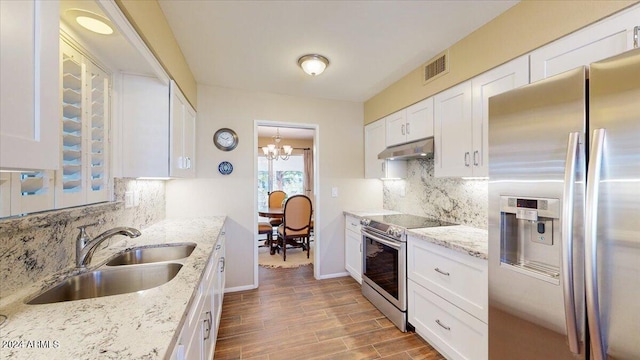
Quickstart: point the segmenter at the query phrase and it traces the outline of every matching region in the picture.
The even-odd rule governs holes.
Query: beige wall
[[[128,19],[167,72],[175,81],[187,99],[193,107],[197,109],[197,85],[194,77],[185,59],[169,25],[157,1],[158,0],[115,0],[118,6]]]
[[[554,1],[524,0],[496,18],[450,47],[450,73],[422,86],[422,67],[418,68],[370,99],[365,102],[363,123],[367,124],[446,89],[557,39],[633,4],[639,1],[602,1],[586,0]]]
[[[318,159],[319,185],[316,207],[316,229],[318,237],[316,252],[320,257],[320,277],[328,277],[338,274],[344,274],[344,210],[382,209],[382,182],[375,179],[363,180],[364,169],[363,136],[363,112],[361,103],[305,98],[198,85],[199,108],[197,130],[197,178],[190,180],[172,180],[167,183],[167,218],[212,215],[227,215],[227,288],[234,289],[253,286],[257,281],[254,277],[254,266],[258,260],[254,258],[256,221],[254,210],[256,189],[255,168],[258,146],[254,132],[254,120],[285,122],[318,125],[318,141],[315,146]],[[235,150],[228,152],[219,151],[212,142],[212,135],[221,127],[230,127],[239,135],[239,143]],[[231,161],[234,167],[233,173],[225,176],[218,173],[217,166],[223,160]],[[338,187],[338,197],[331,197],[331,187]]]

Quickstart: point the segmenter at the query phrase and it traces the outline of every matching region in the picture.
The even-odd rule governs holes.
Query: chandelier
[[[280,146],[281,138],[279,134],[279,129],[277,128],[276,132],[276,136],[273,137],[275,144],[270,144],[262,148],[263,152],[265,156],[268,160],[276,160],[280,159],[284,160],[288,160],[292,152],[293,148],[288,145],[284,145]]]

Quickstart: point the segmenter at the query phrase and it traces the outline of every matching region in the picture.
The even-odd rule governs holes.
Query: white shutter
[[[42,171],[36,172],[11,173],[11,187],[12,191],[11,202],[11,215],[16,215],[41,211],[49,210],[54,207],[54,188],[53,171]]]
[[[109,200],[108,191],[108,155],[108,135],[109,113],[110,105],[109,100],[110,86],[108,74],[103,71],[94,64],[89,62],[87,75],[88,81],[90,102],[91,106],[90,111],[91,115],[87,122],[89,131],[88,136],[90,144],[90,150],[87,159],[87,169],[88,173],[86,186],[87,192],[87,202],[91,203]]]

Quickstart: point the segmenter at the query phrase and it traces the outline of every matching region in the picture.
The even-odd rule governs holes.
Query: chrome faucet
[[[134,228],[128,227],[117,227],[106,231],[92,239],[88,236],[85,230],[88,227],[102,224],[104,222],[100,221],[95,223],[84,225],[77,228],[81,231],[76,240],[76,267],[81,268],[85,268],[89,263],[98,245],[104,241],[116,235],[124,235],[135,238],[141,235],[140,231]]]

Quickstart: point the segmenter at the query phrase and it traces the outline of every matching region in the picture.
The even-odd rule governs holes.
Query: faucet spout
[[[123,235],[131,238],[135,238],[141,235],[140,231],[134,228],[128,227],[117,227],[106,231],[92,239],[86,234],[85,226],[79,228],[80,230],[76,243],[76,266],[80,268],[86,267],[90,262],[94,253],[98,246],[100,244],[106,240],[116,235]]]

